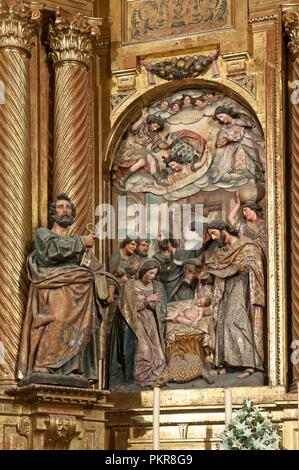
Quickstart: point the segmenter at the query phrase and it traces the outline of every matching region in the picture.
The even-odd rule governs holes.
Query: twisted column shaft
[[[299,247],[299,103],[294,102],[292,106],[291,137],[291,160],[290,164],[291,180],[291,199],[290,203],[291,207],[291,304],[292,310],[291,314],[292,330],[292,335],[291,342],[295,340],[299,341]],[[289,11],[283,17],[284,24],[286,32],[290,39],[288,45],[293,61],[292,74],[293,72],[293,80],[299,80],[299,12],[295,11]],[[292,359],[292,370],[293,382],[299,381],[299,362]]]
[[[86,225],[91,221],[91,203],[92,175],[90,170],[89,153],[88,99],[88,70],[81,64],[71,64],[65,63],[55,68],[55,115],[54,134],[55,138],[54,151],[54,167],[53,186],[54,196],[64,192],[68,194],[75,203],[77,210],[77,215],[72,229],[72,233],[84,234]]]
[[[36,25],[39,14],[33,21],[31,9],[21,2],[0,1],[0,79],[4,86],[3,104],[0,104],[0,121],[1,125],[0,136],[0,285],[0,339],[4,345],[4,361],[0,360],[0,384],[12,383],[14,379],[23,318],[26,306],[28,284],[25,267],[25,262],[32,241],[31,212],[31,170],[30,145],[29,71],[29,60],[30,42],[36,31]]]
[[[291,293],[292,315],[292,339],[299,340],[299,266],[299,104],[292,106],[292,136],[291,149],[292,153],[291,160],[291,258]],[[299,80],[299,59],[296,59],[293,66],[293,76],[294,80]],[[293,381],[299,381],[299,363],[293,362]]]
[[[88,117],[90,91],[89,86],[89,63],[92,46],[99,33],[100,19],[85,18],[80,15],[72,16],[61,15],[58,9],[55,23],[51,24],[49,30],[49,41],[52,51],[51,55],[55,68],[54,160],[53,191],[55,196],[63,192],[68,194],[75,203],[77,211],[77,216],[71,230],[72,233],[85,234],[87,223],[92,221],[92,207],[93,173],[90,158],[90,121]]]

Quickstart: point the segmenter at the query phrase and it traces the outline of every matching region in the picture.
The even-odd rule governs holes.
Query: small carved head
[[[50,206],[49,211],[49,219],[52,224],[55,222],[59,225],[63,227],[68,227],[72,225],[76,216],[76,209],[74,204],[66,193],[62,193],[56,197]]]
[[[214,115],[214,119],[219,121],[224,124],[231,122],[233,119],[237,119],[241,116],[232,109],[234,108],[231,108],[223,106],[218,106],[215,111]]]
[[[152,132],[163,131],[164,129],[164,121],[160,116],[154,115],[150,115],[146,118],[146,122],[150,131]]]
[[[215,220],[208,224],[208,233],[212,240],[216,240],[219,246],[222,247],[226,244],[227,239],[227,235],[230,235],[236,237],[239,235],[239,231],[230,226],[229,224],[224,221],[220,220]]]

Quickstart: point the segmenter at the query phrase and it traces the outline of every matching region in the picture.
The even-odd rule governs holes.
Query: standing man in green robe
[[[83,256],[87,248],[93,247],[95,236],[68,235],[68,229],[73,224],[76,214],[75,206],[68,196],[63,193],[57,197],[50,207],[49,215],[52,229],[40,228],[36,231],[35,240],[35,251],[28,257],[27,264],[28,277],[31,282],[27,307],[23,328],[19,355],[18,370],[18,378],[23,379],[37,374],[48,375],[48,384],[53,379],[57,384],[57,376],[80,377],[87,384],[98,380],[97,366],[99,345],[97,331],[100,323],[99,304],[97,300],[95,276],[91,269],[80,265]]]

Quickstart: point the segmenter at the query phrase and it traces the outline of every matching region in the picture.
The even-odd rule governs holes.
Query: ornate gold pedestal
[[[105,410],[110,408],[111,404],[106,404],[106,398],[109,392],[74,388],[37,385],[30,385],[26,387],[9,389],[5,394],[0,392],[0,447],[9,450],[55,450],[72,449],[99,450],[105,448],[104,440],[105,432],[104,428]]]

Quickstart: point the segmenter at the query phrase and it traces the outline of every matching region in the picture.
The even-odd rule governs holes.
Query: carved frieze
[[[250,75],[244,74],[245,75],[237,76],[233,76],[229,78],[232,81],[248,92],[248,93],[254,97],[256,96],[256,78],[254,75]]]
[[[120,107],[122,103],[128,99],[134,92],[134,90],[126,92],[123,93],[111,95],[110,102],[111,113],[112,112],[113,112]]]
[[[215,30],[230,27],[233,23],[233,11],[234,3],[230,0],[215,0],[212,2],[209,0],[155,0],[151,1],[141,0],[125,0],[125,42],[130,43],[141,42],[175,36]]]

